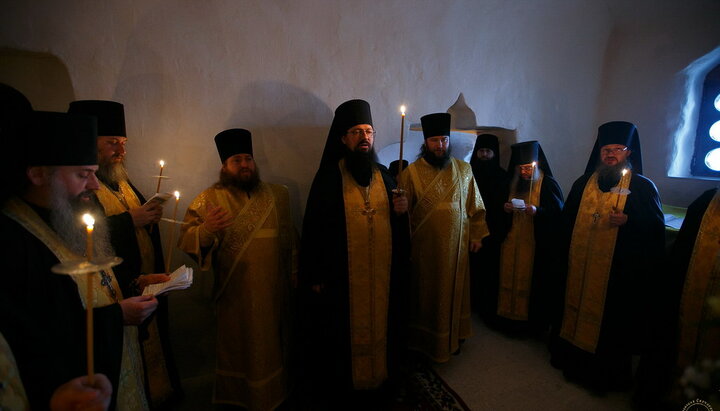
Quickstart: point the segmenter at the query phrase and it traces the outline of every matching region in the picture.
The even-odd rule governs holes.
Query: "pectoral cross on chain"
[[[597,211],[592,215],[593,219],[593,224],[596,224],[598,219],[599,219],[600,215]]]
[[[100,284],[108,289],[114,301],[118,302],[117,294],[112,285],[112,278],[104,271],[100,271],[101,279],[101,280]]]
[[[360,212],[367,217],[368,217],[368,220],[372,220],[373,217],[376,213],[376,209],[372,208],[369,201],[365,201],[365,208]]]

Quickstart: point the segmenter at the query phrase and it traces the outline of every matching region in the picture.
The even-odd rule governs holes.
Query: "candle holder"
[[[94,385],[94,354],[93,331],[93,314],[94,302],[93,291],[95,274],[102,270],[106,270],[119,264],[123,261],[120,257],[113,256],[93,259],[92,261],[85,259],[71,260],[57,264],[51,268],[52,272],[57,274],[74,275],[87,275],[86,314],[86,332],[88,383]]]

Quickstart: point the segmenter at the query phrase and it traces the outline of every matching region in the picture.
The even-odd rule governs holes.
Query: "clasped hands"
[[[228,211],[224,210],[222,207],[209,204],[206,207],[206,213],[203,224],[203,228],[207,231],[214,234],[232,225],[233,218]]]
[[[510,213],[514,211],[521,212],[523,212],[528,215],[533,216],[537,213],[537,209],[534,205],[528,204],[527,203],[524,209],[519,209],[514,207],[511,202],[507,202],[505,203],[504,204],[504,210],[506,213]]]

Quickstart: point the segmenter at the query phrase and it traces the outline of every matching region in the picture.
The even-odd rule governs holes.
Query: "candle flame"
[[[537,166],[536,165],[537,163],[533,161],[532,164],[532,166],[533,168]]]
[[[622,172],[622,176],[625,176],[626,175],[628,171],[627,169],[623,169]]]
[[[402,116],[405,116],[406,106],[401,104],[400,109]]]
[[[161,168],[164,167],[165,163],[163,160],[160,160],[159,163]]]
[[[174,195],[176,198],[176,200],[179,200],[180,195],[179,191],[175,191],[174,194]]]
[[[94,224],[95,220],[94,219],[91,215],[86,213],[82,217],[84,223],[90,228],[92,228]]]

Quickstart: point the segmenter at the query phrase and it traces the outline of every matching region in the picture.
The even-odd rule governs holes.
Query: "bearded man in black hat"
[[[557,248],[557,234],[563,203],[563,194],[558,184],[554,179],[547,160],[538,141],[530,141],[511,145],[511,157],[509,165],[510,184],[504,210],[509,217],[509,231],[501,246],[497,293],[494,299],[498,321],[497,325],[506,331],[540,333],[546,330],[550,323],[551,292],[557,289],[560,274],[558,270],[561,261]]]
[[[67,112],[95,116],[98,121],[98,138],[97,142],[99,167],[97,174],[101,186],[96,194],[107,216],[111,231],[111,240],[118,256],[124,259],[123,265],[131,267],[129,272],[138,273],[161,273],[165,271],[158,227],[151,229],[161,218],[163,211],[162,203],[154,201],[146,204],[144,196],[131,183],[124,163],[126,152],[127,137],[123,104],[113,101],[91,100],[72,101]],[[133,279],[119,279],[123,284],[123,292],[127,294],[132,291],[130,287]]]
[[[473,309],[479,312],[486,322],[491,325],[496,316],[497,306],[497,291],[498,287],[497,274],[499,268],[500,245],[506,236],[508,228],[506,215],[503,211],[504,204],[507,200],[508,174],[500,165],[500,154],[498,137],[492,134],[481,134],[477,136],[470,161],[474,177],[482,198],[486,211],[485,219],[490,234],[482,239],[482,247],[478,252],[470,254],[471,285],[471,297]]]
[[[97,118],[98,130],[97,146],[99,167],[97,173],[100,186],[95,193],[107,217],[111,243],[117,255],[123,259],[123,263],[115,269],[123,294],[127,296],[141,294],[143,290],[139,283],[142,274],[142,284],[148,284],[169,281],[169,275],[152,273],[165,273],[161,241],[157,224],[163,213],[162,203],[156,201],[146,202],[144,197],[130,181],[124,163],[126,151],[127,136],[123,104],[114,101],[94,100],[80,100],[70,103],[68,113],[93,116]],[[143,328],[141,334],[143,356],[154,360],[144,362],[149,398],[153,407],[158,407],[169,402],[180,395],[180,380],[175,366],[169,339],[169,317],[167,296],[161,296],[156,314]]]
[[[651,181],[642,175],[642,162],[637,128],[629,122],[614,121],[600,126],[597,139],[584,175],[574,183],[563,210],[563,245],[567,258],[563,316],[553,348],[553,365],[564,370],[566,378],[578,381],[599,391],[630,388],[632,381],[632,355],[640,353],[647,341],[647,326],[651,313],[650,307],[657,266],[663,255],[664,245],[664,221],[657,189]]]
[[[85,306],[92,303],[95,319],[94,370],[108,376],[114,388],[111,407],[147,409],[142,377],[139,371],[142,367],[136,327],[153,313],[158,303],[153,296],[124,298],[111,268],[101,271],[94,282],[94,301],[87,302],[87,277],[53,274],[50,269],[60,262],[82,260],[87,248],[85,227],[80,218],[81,213],[89,212],[96,217],[93,238],[93,256],[104,257],[114,255],[101,211],[93,205],[92,192],[100,187],[94,173],[97,169],[96,122],[92,117],[61,113],[33,112],[29,121],[27,146],[22,150],[25,176],[13,196],[4,203],[0,220],[0,229],[6,241],[0,252],[5,265],[0,275],[0,332],[4,335],[13,351],[26,389],[31,409],[47,409],[53,391],[63,383],[86,372]]]
[[[395,184],[385,167],[377,163],[374,148],[375,133],[369,104],[362,100],[349,100],[336,109],[319,168],[311,186],[304,217],[301,252],[300,280],[304,292],[304,327],[308,377],[313,380],[310,389],[325,390],[340,396],[351,390],[372,390],[381,386],[389,376],[393,377],[398,356],[402,312],[404,272],[407,268],[408,229],[406,212],[408,203],[405,197],[393,195]]]
[[[290,308],[289,301],[291,282],[295,276],[296,232],[292,222],[288,190],[285,186],[262,182],[253,154],[251,133],[244,129],[229,129],[218,134],[214,139],[222,164],[219,181],[195,198],[185,214],[185,223],[181,229],[179,247],[198,261],[201,270],[214,270],[216,289],[215,296],[217,319],[217,360],[213,403],[241,406],[249,410],[264,410],[275,409],[288,397],[289,389],[288,350],[290,346]]]
[[[468,252],[477,252],[481,247],[481,240],[488,235],[483,201],[477,187],[469,164],[450,156],[450,133],[451,115],[446,113],[424,115],[421,120],[425,140],[419,158],[408,167],[400,177],[401,185],[407,192],[410,211],[412,243],[411,306],[415,310],[410,313],[409,334],[409,349],[421,352],[434,362],[447,362],[451,354],[459,350],[461,341],[471,336],[470,276]]]

